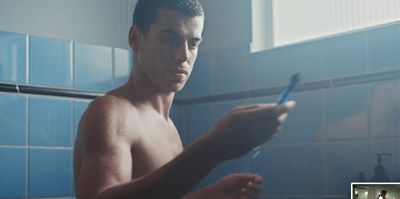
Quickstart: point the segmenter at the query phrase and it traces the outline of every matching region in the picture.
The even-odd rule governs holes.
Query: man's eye
[[[199,47],[200,43],[198,42],[191,42],[189,46],[189,48],[193,50],[193,49],[197,49]]]

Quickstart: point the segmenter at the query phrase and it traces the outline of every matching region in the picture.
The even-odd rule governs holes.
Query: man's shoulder
[[[116,135],[121,136],[127,136],[124,130],[128,128],[127,126],[131,126],[130,121],[135,120],[133,119],[139,115],[136,110],[135,106],[132,105],[124,99],[120,97],[113,95],[107,94],[97,98],[90,103],[87,109],[81,119],[79,127],[79,134],[85,134],[85,136],[93,136],[104,135],[107,137]],[[135,131],[135,129],[129,127],[130,130]]]
[[[136,115],[138,115],[136,107],[126,99],[122,97],[110,94],[105,95],[97,98],[90,103],[82,118],[82,121],[87,122],[99,122],[111,125],[123,125],[126,119],[134,117]]]
[[[90,103],[87,110],[89,112],[94,112],[97,114],[108,116],[120,115],[129,110],[131,112],[136,112],[136,110],[135,106],[131,103],[126,98],[119,96],[111,94],[107,94],[105,95],[97,98]]]

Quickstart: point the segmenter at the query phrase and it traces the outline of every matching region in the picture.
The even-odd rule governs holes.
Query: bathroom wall
[[[65,1],[40,0],[36,1],[20,0],[11,1],[7,0],[0,0],[0,82],[24,85],[87,91],[88,92],[104,92],[121,84],[126,80],[131,68],[131,55],[128,49],[127,35],[131,21],[132,13],[136,0],[110,1],[89,0],[84,2],[75,0]],[[77,123],[90,100],[71,98],[55,97],[43,95],[31,95],[0,92],[0,198],[70,198],[74,196],[72,177],[72,152]]]
[[[74,194],[72,168],[72,153],[76,130],[79,120],[90,100],[39,95],[31,95],[0,92],[0,187],[0,198],[72,198]],[[38,36],[7,32],[1,31],[0,36],[0,82],[54,88],[81,90],[89,92],[103,92],[120,85],[127,79],[131,68],[131,53],[125,49],[108,47]]]
[[[192,76],[184,90],[176,96],[187,103],[173,105],[172,116],[186,145],[208,130],[223,113],[236,106],[244,104],[274,102],[278,96],[277,90],[287,83],[290,76],[296,72],[301,72],[302,83],[291,98],[297,101],[297,107],[291,113],[282,131],[266,144],[256,159],[250,159],[252,154],[223,163],[213,170],[196,188],[201,187],[233,172],[249,171],[261,174],[265,178],[263,198],[291,199],[304,198],[318,199],[327,198],[349,198],[351,181],[380,181],[386,178],[390,181],[400,181],[399,159],[400,87],[400,24],[392,24],[373,29],[287,46],[253,54],[249,53],[251,15],[249,2],[238,0],[202,0],[207,14],[203,45]],[[0,198],[72,198],[74,194],[72,179],[72,150],[77,123],[90,100],[0,92],[0,190]],[[116,44],[105,44],[84,40],[76,41],[72,38],[56,39],[45,33],[36,36],[28,31],[4,28],[12,32],[0,31],[0,82],[103,92],[121,84],[126,79],[130,69],[130,53]],[[374,173],[375,168],[384,168],[384,173]],[[377,167],[378,153],[381,158],[381,167]],[[15,32],[31,33],[29,36]],[[21,20],[19,28],[26,23]],[[225,12],[219,12],[222,6]]]
[[[289,115],[288,120],[281,131],[265,144],[261,153],[256,159],[251,159],[252,152],[246,156],[223,163],[199,184],[199,188],[230,173],[247,171],[261,174],[264,178],[264,187],[263,198],[295,199],[300,198],[350,198],[350,182],[359,181],[400,181],[399,149],[400,119],[400,25],[395,23],[374,28],[273,49],[253,54],[249,53],[249,44],[243,40],[233,46],[227,45],[223,48],[207,49],[200,54],[191,77],[186,87],[178,96],[188,102],[185,106],[176,106],[174,114],[186,145],[208,130],[223,113],[236,106],[245,104],[275,102],[282,87],[287,84],[291,75],[301,71],[301,83],[298,90],[290,97],[298,102],[296,108]],[[234,1],[233,5],[225,8],[224,16],[229,16],[231,12],[240,15],[243,19],[234,24],[238,29],[245,28],[250,22],[250,12],[246,3]],[[219,28],[218,35],[238,35],[242,32],[230,32]],[[217,17],[213,23],[223,23],[226,18],[220,21]],[[204,35],[214,36],[209,31]],[[381,162],[378,166],[378,155]]]
[[[129,49],[127,39],[128,31],[131,23],[132,13],[137,0],[120,0],[116,1],[102,0],[88,0],[84,1],[76,0],[70,0],[66,1],[62,0],[37,0],[33,1],[27,0],[0,0],[0,26],[2,31],[25,33],[47,37],[58,38],[80,42]]]

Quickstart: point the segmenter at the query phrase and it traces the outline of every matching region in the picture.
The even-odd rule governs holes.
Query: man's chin
[[[169,92],[175,92],[173,93],[180,92],[182,90],[183,90],[185,84],[183,83],[176,83],[170,86],[170,87],[165,90]]]
[[[179,92],[183,90],[184,86],[182,85],[180,86],[174,87],[172,92]]]

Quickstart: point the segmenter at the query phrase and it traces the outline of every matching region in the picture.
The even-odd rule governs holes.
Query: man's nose
[[[185,62],[189,59],[190,55],[190,53],[189,49],[188,42],[182,42],[182,43],[177,49],[176,56],[176,60],[180,62],[181,63]]]

